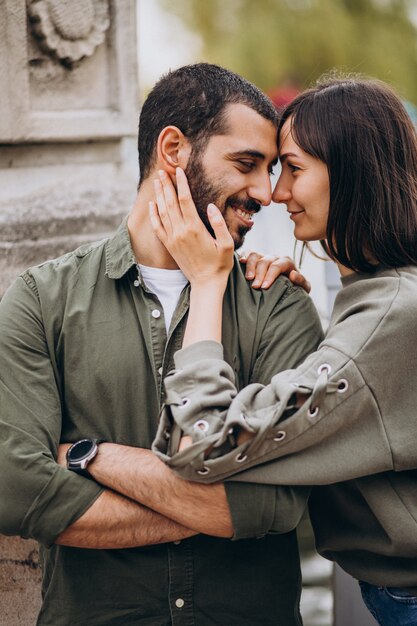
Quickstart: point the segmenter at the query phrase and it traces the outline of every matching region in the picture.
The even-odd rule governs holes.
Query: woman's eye
[[[287,162],[287,164],[291,172],[294,173],[298,171],[300,171],[301,168],[291,163]]]

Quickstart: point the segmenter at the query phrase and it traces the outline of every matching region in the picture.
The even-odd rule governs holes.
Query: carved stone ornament
[[[39,44],[43,50],[56,57],[65,65],[70,65],[86,56],[91,56],[98,45],[104,41],[106,31],[110,24],[108,0],[27,0],[28,11],[33,33],[39,40]]]

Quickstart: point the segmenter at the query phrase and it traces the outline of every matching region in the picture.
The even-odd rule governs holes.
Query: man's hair
[[[401,101],[388,85],[376,80],[358,77],[340,78],[321,79],[315,88],[306,91],[296,98],[283,112],[279,125],[279,131],[287,119],[291,117],[291,132],[296,143],[306,152],[324,162],[328,169],[330,185],[330,201],[325,248],[331,257],[350,269],[366,272],[375,270],[375,262],[386,267],[397,267],[417,263],[417,143],[416,130]]]
[[[192,65],[184,66],[165,75],[156,83],[143,105],[139,120],[138,150],[139,154],[140,182],[148,176],[155,160],[157,140],[160,133],[165,127],[172,125],[179,128],[192,145],[192,151],[202,147],[213,134],[225,134],[227,127],[224,111],[227,105],[238,103],[246,105],[277,126],[277,113],[270,99],[254,85],[240,76],[224,68],[209,63],[199,63]]]

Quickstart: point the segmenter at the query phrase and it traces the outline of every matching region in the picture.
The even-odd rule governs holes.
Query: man
[[[293,626],[300,623],[298,606],[300,578],[295,528],[305,506],[306,491],[232,483],[202,487],[177,479],[149,450],[157,428],[159,410],[164,400],[163,377],[173,366],[173,354],[181,345],[187,317],[189,288],[170,255],[152,233],[147,203],[154,198],[154,180],[161,169],[173,178],[177,166],[185,168],[203,221],[207,223],[205,206],[213,200],[222,210],[237,246],[252,224],[252,215],[271,201],[270,171],[277,158],[275,112],[268,99],[244,79],[215,65],[199,64],[174,71],[161,79],[143,105],[139,129],[140,186],[132,213],[111,239],[90,245],[23,273],[0,304],[1,507],[0,532],[36,538],[43,546],[43,606],[37,623],[42,626],[143,624],[152,626],[267,625]],[[293,366],[315,348],[321,332],[314,308],[304,292],[281,278],[267,292],[252,291],[236,261],[226,294],[223,339],[227,361],[233,365],[239,386],[254,381],[267,382],[275,371]],[[77,444],[69,455],[69,469],[56,464],[58,442],[76,442],[84,438],[102,439]]]

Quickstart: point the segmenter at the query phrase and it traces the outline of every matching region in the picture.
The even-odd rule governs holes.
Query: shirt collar
[[[108,241],[106,247],[106,275],[112,279],[119,279],[126,274],[131,267],[136,264],[135,256],[132,248],[127,225],[128,215],[123,221],[113,236]]]

